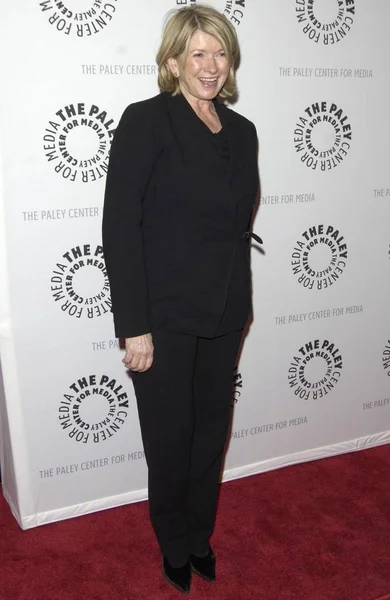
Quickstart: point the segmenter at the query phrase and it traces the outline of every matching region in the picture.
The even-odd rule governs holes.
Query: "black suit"
[[[198,117],[184,97],[163,93],[153,98],[130,105],[124,113],[114,137],[107,179],[103,227],[103,246],[111,289],[116,336],[131,337],[152,332],[154,355],[152,367],[144,373],[133,374],[145,454],[149,470],[149,504],[151,520],[163,553],[173,566],[182,566],[190,553],[206,554],[215,522],[218,484],[230,413],[234,365],[242,330],[251,310],[249,248],[247,233],[258,186],[256,131],[252,123],[218,102],[214,104],[223,127],[217,138]]]
[[[257,155],[257,139],[254,125],[245,118],[215,100],[214,104],[228,140],[230,162],[221,161],[210,139],[212,135],[182,95],[172,96],[167,92],[130,106],[125,110],[114,137],[107,179],[103,226],[103,241],[106,265],[110,282],[116,335],[120,337],[131,337],[149,332],[152,326],[178,332],[210,337],[243,328],[251,311],[249,248],[248,239],[241,236],[248,230],[258,184]]]

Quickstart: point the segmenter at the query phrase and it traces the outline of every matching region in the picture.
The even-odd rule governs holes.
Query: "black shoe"
[[[194,572],[205,580],[213,583],[216,579],[215,566],[216,568],[216,561],[215,556],[210,546],[209,550],[207,555],[203,557],[195,556],[197,555],[190,554],[189,558],[192,569]]]
[[[163,555],[162,568],[163,574],[167,581],[177,589],[184,593],[189,593],[190,589],[191,581],[191,566],[189,560],[185,565],[181,567],[175,567],[171,566],[167,559]]]

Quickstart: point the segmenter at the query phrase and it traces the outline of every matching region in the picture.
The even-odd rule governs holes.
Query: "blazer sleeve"
[[[151,116],[142,104],[136,103],[127,107],[121,118],[113,138],[107,175],[104,201],[102,230],[104,257],[111,291],[112,309],[114,320],[115,336],[126,338],[145,334],[150,331],[148,316],[148,298],[146,274],[145,270],[142,233],[142,206],[148,184],[152,175],[157,155],[156,143]]]

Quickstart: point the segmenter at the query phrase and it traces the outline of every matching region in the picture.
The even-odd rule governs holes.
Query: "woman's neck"
[[[188,93],[184,88],[180,88],[182,94],[186,99],[195,111],[199,114],[215,114],[215,110],[213,100],[206,100],[197,98]]]

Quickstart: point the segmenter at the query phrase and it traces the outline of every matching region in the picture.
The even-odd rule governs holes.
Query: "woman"
[[[208,542],[214,527],[222,457],[228,429],[232,392],[233,370],[243,328],[251,312],[249,248],[249,225],[258,187],[256,127],[249,121],[218,101],[235,95],[235,69],[240,55],[235,29],[224,16],[213,8],[198,4],[172,12],[165,26],[157,60],[161,93],[150,99],[132,104],[125,110],[114,137],[107,179],[103,223],[103,243],[107,270],[110,282],[116,337],[125,338],[126,351],[123,362],[132,373],[149,476],[149,504],[151,521],[161,549],[163,573],[170,583],[183,592],[189,592],[192,570],[208,581],[215,581],[215,557]]]

